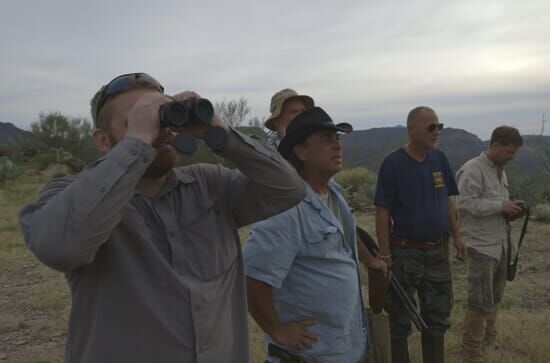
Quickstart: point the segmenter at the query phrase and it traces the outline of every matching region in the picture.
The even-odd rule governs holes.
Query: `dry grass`
[[[59,171],[50,169],[47,174],[26,173],[16,180],[0,184],[0,358],[10,362],[34,362],[39,360],[43,362],[61,362],[70,302],[67,286],[62,275],[39,264],[26,248],[19,230],[17,214],[21,206],[29,200],[33,200],[46,179]],[[550,362],[550,299],[550,243],[550,224],[531,222],[520,260],[520,267],[517,280],[508,284],[498,321],[500,350],[487,352],[488,362]],[[447,362],[461,362],[459,353],[462,312],[466,296],[466,273],[464,264],[453,259],[452,263],[454,284],[455,304],[452,314],[452,326],[446,337]],[[252,362],[263,362],[264,350],[262,333],[250,318],[250,334]],[[421,362],[419,334],[414,332],[410,340],[412,362]],[[374,231],[372,215],[361,214],[356,216],[359,223],[370,232]],[[242,240],[246,238],[248,227],[240,231]]]
[[[550,204],[539,204],[534,208],[534,212],[533,214],[538,221],[549,223],[550,221]]]

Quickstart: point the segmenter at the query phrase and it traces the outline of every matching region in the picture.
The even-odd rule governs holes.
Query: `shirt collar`
[[[483,150],[480,155],[481,160],[482,160],[492,168],[495,168],[496,166],[489,158],[486,154],[485,150],[484,152]]]
[[[304,182],[306,186],[306,195],[304,199],[307,202],[311,204],[318,209],[321,209],[324,204],[321,198],[311,187],[308,183],[304,181]],[[329,194],[330,192],[334,193],[336,192],[334,183],[331,178],[328,184],[328,190]]]

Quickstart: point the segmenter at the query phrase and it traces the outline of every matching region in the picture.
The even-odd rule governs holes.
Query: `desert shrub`
[[[534,213],[533,213],[537,220],[542,222],[549,223],[550,223],[550,204],[538,204],[534,209]]]
[[[541,202],[544,203],[550,203],[550,188],[548,187],[546,187],[541,193]]]
[[[20,173],[20,168],[18,168],[16,164],[9,158],[6,156],[0,156],[0,182],[17,177]]]
[[[13,152],[11,147],[6,144],[0,144],[0,157],[5,157],[3,156],[10,157],[11,159]]]
[[[36,154],[30,161],[30,163],[31,167],[39,171],[41,171],[45,170],[48,166],[56,163],[57,157],[55,151],[49,150],[51,151],[46,151]]]
[[[31,164],[40,170],[43,170],[51,164],[63,164],[68,166],[72,172],[79,172],[88,163],[96,159],[97,153],[95,146],[90,136],[92,132],[91,124],[87,120],[75,118],[70,118],[57,112],[47,114],[41,112],[39,121],[31,124],[32,134],[25,146],[20,151],[23,159],[30,160]]]
[[[376,175],[368,169],[359,167],[358,168],[346,169],[337,174],[335,178],[337,182],[341,185],[344,193],[344,196],[351,207],[358,211],[365,211],[371,208],[376,184]]]

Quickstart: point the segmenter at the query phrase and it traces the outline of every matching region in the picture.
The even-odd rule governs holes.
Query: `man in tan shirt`
[[[468,247],[468,304],[465,312],[462,351],[466,362],[483,362],[481,347],[483,340],[488,345],[495,345],[496,335],[495,321],[497,309],[496,308],[502,297],[506,279],[507,245],[508,224],[505,217],[520,212],[522,200],[509,200],[508,182],[504,169],[505,164],[514,158],[518,150],[523,144],[523,140],[516,128],[501,125],[493,131],[488,150],[465,163],[459,170],[456,177],[459,193],[457,197],[460,231]]]

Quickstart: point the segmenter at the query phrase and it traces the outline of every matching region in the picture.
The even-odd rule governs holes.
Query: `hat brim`
[[[269,118],[265,121],[264,126],[269,129],[276,132],[275,121],[279,116],[285,103],[289,100],[295,99],[299,99],[303,102],[306,109],[309,109],[314,107],[314,101],[312,97],[305,95],[296,95],[298,96],[293,96],[289,97],[284,101],[282,106],[278,113],[275,113],[271,114]]]
[[[343,122],[345,123],[331,124],[333,123],[321,124],[314,125],[307,127],[305,127],[291,134],[287,134],[281,141],[278,147],[279,152],[286,160],[292,151],[292,148],[296,145],[303,143],[308,136],[318,131],[325,130],[332,130],[337,132],[348,133],[353,132],[353,127],[351,124]]]

